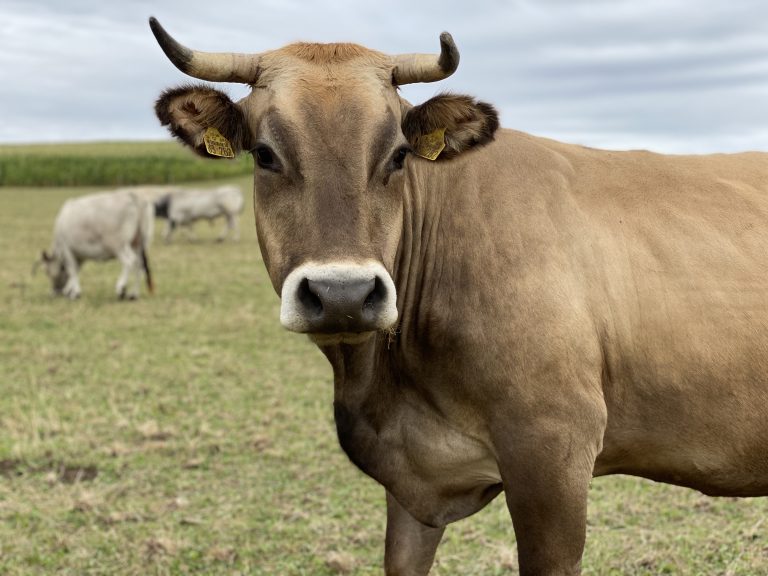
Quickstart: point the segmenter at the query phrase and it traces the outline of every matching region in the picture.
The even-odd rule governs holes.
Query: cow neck
[[[334,412],[339,440],[343,448],[352,461],[362,470],[381,481],[383,471],[379,468],[382,463],[377,457],[377,431],[381,429],[392,414],[392,407],[397,401],[392,392],[390,373],[382,363],[387,363],[381,343],[384,335],[375,335],[365,342],[357,344],[344,344],[320,347],[334,369]]]
[[[380,332],[363,343],[320,347],[334,368],[335,402],[365,418],[374,428],[384,420],[389,408],[400,399],[400,392],[419,378],[415,371],[421,359],[422,341],[430,314],[429,305],[440,286],[440,273],[443,267],[437,244],[439,238],[445,237],[440,228],[445,199],[440,192],[439,174],[414,170],[407,172],[403,196],[403,227],[392,276],[396,286],[399,317],[398,326],[394,334]]]
[[[440,184],[443,174],[432,169],[432,165],[424,166],[418,165],[408,171],[403,197],[403,227],[394,270],[394,281],[396,286],[399,317],[397,333],[390,345],[402,354],[406,351],[412,352],[417,349],[417,339],[421,341],[429,322],[430,308],[437,299],[437,291],[441,289],[441,276],[444,269],[443,252],[437,243],[451,236],[443,229],[446,224],[443,216],[447,199]]]
[[[335,346],[321,348],[328,358],[334,370],[334,399],[336,403],[341,404],[352,409],[358,408],[368,400],[373,390],[374,378],[376,371],[376,336],[367,341],[356,345],[343,344]]]

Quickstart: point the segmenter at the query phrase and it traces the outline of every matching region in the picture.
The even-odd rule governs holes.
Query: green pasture
[[[278,321],[279,302],[262,267],[249,205],[242,215],[240,242],[214,243],[217,230],[199,224],[197,240],[180,238],[165,246],[158,235],[150,253],[158,293],[135,302],[118,302],[113,293],[118,263],[86,264],[81,275],[83,298],[74,302],[51,297],[44,276],[29,274],[34,258],[48,245],[55,215],[63,200],[96,188],[0,188],[0,527],[0,575],[120,575],[215,574],[284,575],[381,574],[385,514],[383,489],[352,467],[338,446],[332,416],[332,378],[323,356],[305,337],[284,332]],[[624,476],[593,480],[584,573],[591,575],[768,575],[768,499],[712,499],[691,491]],[[434,575],[500,575],[517,573],[513,531],[502,497],[481,513],[449,527],[437,555]],[[232,180],[250,190],[249,176]]]
[[[242,155],[236,159],[211,161],[199,157],[189,150],[171,141],[152,142],[111,142],[54,144],[0,145],[0,186],[119,186],[143,184],[163,184],[182,181],[203,180],[244,175],[252,172],[252,161],[248,155]]]

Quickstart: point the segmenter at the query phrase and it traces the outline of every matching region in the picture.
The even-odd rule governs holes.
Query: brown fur
[[[155,103],[155,112],[162,125],[167,126],[175,137],[192,148],[200,155],[205,157],[218,158],[207,153],[203,140],[203,133],[207,127],[214,127],[229,140],[235,153],[249,147],[249,141],[246,122],[242,111],[227,95],[220,91],[204,85],[186,85],[164,91]]]
[[[445,135],[446,149],[440,154],[439,159],[450,159],[475,146],[486,144],[491,141],[499,125],[498,113],[492,105],[477,101],[471,96],[447,94],[441,94],[407,111],[402,123],[403,134],[414,147],[421,136],[442,128],[446,129]]]

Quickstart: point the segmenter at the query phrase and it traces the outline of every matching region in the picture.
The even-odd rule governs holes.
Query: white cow
[[[155,202],[155,212],[158,217],[167,218],[167,224],[165,234],[165,242],[170,241],[177,226],[188,226],[198,220],[206,219],[210,221],[222,215],[226,220],[226,226],[217,240],[225,240],[230,233],[236,241],[239,237],[237,217],[242,211],[244,203],[241,189],[236,186],[228,185],[212,189],[191,189],[175,191]]]
[[[55,221],[53,242],[50,251],[42,251],[42,262],[51,281],[54,294],[62,294],[74,300],[81,295],[78,271],[85,260],[107,260],[116,258],[124,265],[117,281],[116,291],[119,298],[135,299],[139,295],[142,267],[145,274],[149,293],[153,291],[152,279],[146,252],[152,240],[154,221],[154,210],[152,204],[130,191],[121,190],[83,196],[65,201]],[[129,276],[133,273],[135,281],[132,287],[128,287]]]

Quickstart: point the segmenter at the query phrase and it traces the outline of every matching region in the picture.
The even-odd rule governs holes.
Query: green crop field
[[[338,448],[332,416],[332,377],[324,358],[305,337],[284,332],[278,321],[279,302],[261,264],[249,205],[242,214],[242,241],[213,243],[217,231],[200,224],[196,241],[180,238],[168,246],[157,240],[149,252],[157,285],[157,295],[134,302],[117,301],[112,290],[119,270],[118,263],[86,264],[80,277],[84,295],[76,302],[50,297],[46,278],[29,274],[34,259],[49,242],[54,217],[63,200],[95,188],[11,188],[0,188],[0,513],[0,575],[114,575],[221,574],[282,575],[381,574],[385,514],[383,489],[356,470]],[[768,575],[768,499],[712,499],[691,491],[624,476],[593,480],[584,573],[591,575]],[[484,512],[448,527],[432,575],[500,575],[517,573],[513,530],[502,498],[497,498]],[[250,190],[249,177],[232,180]]]
[[[142,184],[163,184],[181,181],[205,180],[243,175],[252,173],[252,161],[247,154],[232,160],[224,159],[213,160],[201,158],[172,140],[155,142],[111,142],[56,144],[10,145],[0,146],[0,186],[120,186]]]

